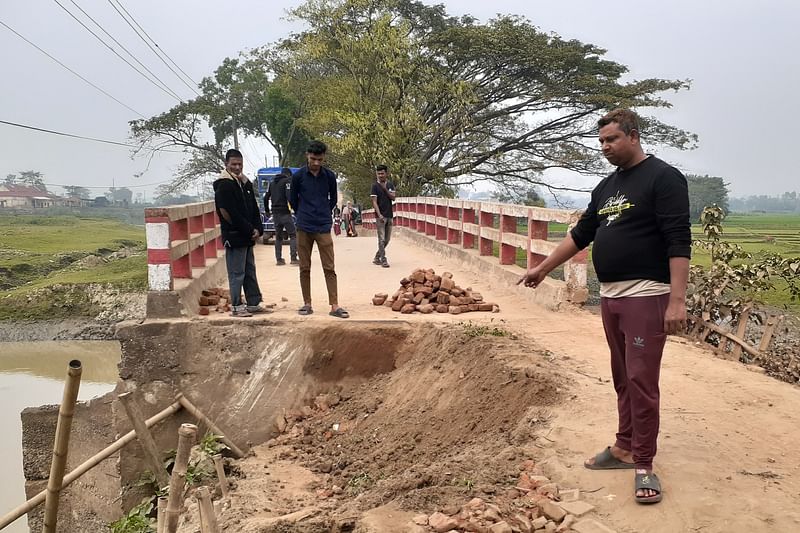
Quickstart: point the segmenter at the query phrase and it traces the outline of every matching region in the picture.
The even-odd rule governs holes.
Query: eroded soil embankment
[[[332,380],[327,393],[289,407],[276,423],[283,434],[254,449],[255,455],[232,465],[237,487],[231,506],[221,511],[220,522],[232,531],[337,531],[354,527],[369,511],[391,502],[408,512],[425,512],[462,504],[474,496],[492,499],[517,482],[520,462],[535,460],[537,434],[549,420],[548,409],[562,398],[563,380],[530,342],[517,339],[498,327],[479,329],[461,324],[447,327],[417,326],[397,351],[397,369],[349,387]],[[292,525],[270,526],[272,518],[308,507],[318,508],[318,514]],[[196,525],[191,508],[183,531],[194,531]],[[358,358],[370,356],[362,350]]]

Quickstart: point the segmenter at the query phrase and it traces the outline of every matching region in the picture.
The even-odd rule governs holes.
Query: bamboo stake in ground
[[[165,531],[168,533],[175,533],[178,526],[178,519],[182,510],[183,504],[183,494],[185,487],[185,479],[191,448],[194,444],[196,440],[197,426],[193,424],[182,424],[178,431],[178,445],[174,464],[169,485],[169,492],[166,513],[166,526]]]
[[[195,406],[180,392],[176,397],[176,399],[188,412],[220,438],[228,447],[236,458],[243,458],[245,454],[242,450],[235,445],[219,428],[216,424],[212,421]]]
[[[126,413],[133,425],[136,435],[153,472],[159,489],[166,488],[169,484],[169,477],[164,465],[161,455],[151,434],[145,423],[145,419],[139,406],[131,392],[127,392],[117,396],[122,403]]]
[[[213,504],[208,487],[200,487],[195,492],[195,497],[197,498],[200,517],[200,527],[201,533],[219,533],[218,527]]]
[[[82,463],[63,478],[62,490],[95,466],[121,449],[136,438],[135,432],[131,431],[113,443]],[[43,490],[39,493],[5,515],[0,520],[0,531],[25,514],[33,510],[46,500],[47,491]],[[181,409],[180,403],[176,401],[172,404],[146,421],[147,428],[151,427],[175,413]]]
[[[158,497],[157,512],[157,533],[165,533],[166,514],[167,502],[167,497]]]
[[[80,360],[71,360],[68,365],[68,371],[58,418],[51,468],[46,493],[46,501],[42,533],[55,533],[58,513],[60,493],[63,483],[69,446],[69,441],[76,401],[79,392],[82,367]]]
[[[227,478],[225,474],[223,460],[221,454],[217,454],[213,456],[215,468],[218,477],[222,498],[227,500],[229,497],[229,484]]]

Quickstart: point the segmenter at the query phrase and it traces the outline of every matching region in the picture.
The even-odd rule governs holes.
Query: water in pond
[[[3,481],[0,485],[0,517],[25,501],[24,482],[22,464],[20,412],[27,407],[60,403],[69,360],[79,359],[83,366],[79,399],[86,400],[113,390],[118,374],[117,365],[120,359],[120,345],[114,341],[55,341],[48,342],[0,343],[0,427],[2,434],[0,441],[0,470]],[[24,516],[3,531],[11,533],[25,533],[29,530]]]

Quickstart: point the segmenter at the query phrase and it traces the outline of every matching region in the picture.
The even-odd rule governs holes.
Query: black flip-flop
[[[309,305],[303,305],[297,312],[301,315],[308,315],[313,314],[313,310],[311,306]]]
[[[606,449],[595,456],[595,460],[593,464],[584,463],[585,468],[592,470],[603,470],[626,469],[635,469],[635,464],[622,461],[615,457],[611,452],[611,448],[607,447]]]
[[[339,318],[341,318],[345,319],[349,318],[349,313],[344,309],[340,307],[335,311],[333,311],[329,312],[329,315]]]
[[[642,504],[652,504],[660,502],[662,499],[662,490],[660,482],[655,473],[646,473],[642,474],[638,473],[635,476],[635,491],[648,489],[647,490],[657,491],[657,494],[653,496],[635,496],[636,502]]]

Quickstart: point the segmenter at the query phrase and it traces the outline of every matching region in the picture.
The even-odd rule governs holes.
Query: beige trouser
[[[326,283],[329,301],[329,305],[338,305],[337,282],[334,261],[334,245],[331,233],[310,233],[297,229],[297,241],[300,275],[300,282],[303,299],[305,304],[311,304],[311,255],[314,243],[317,243],[318,248]]]

